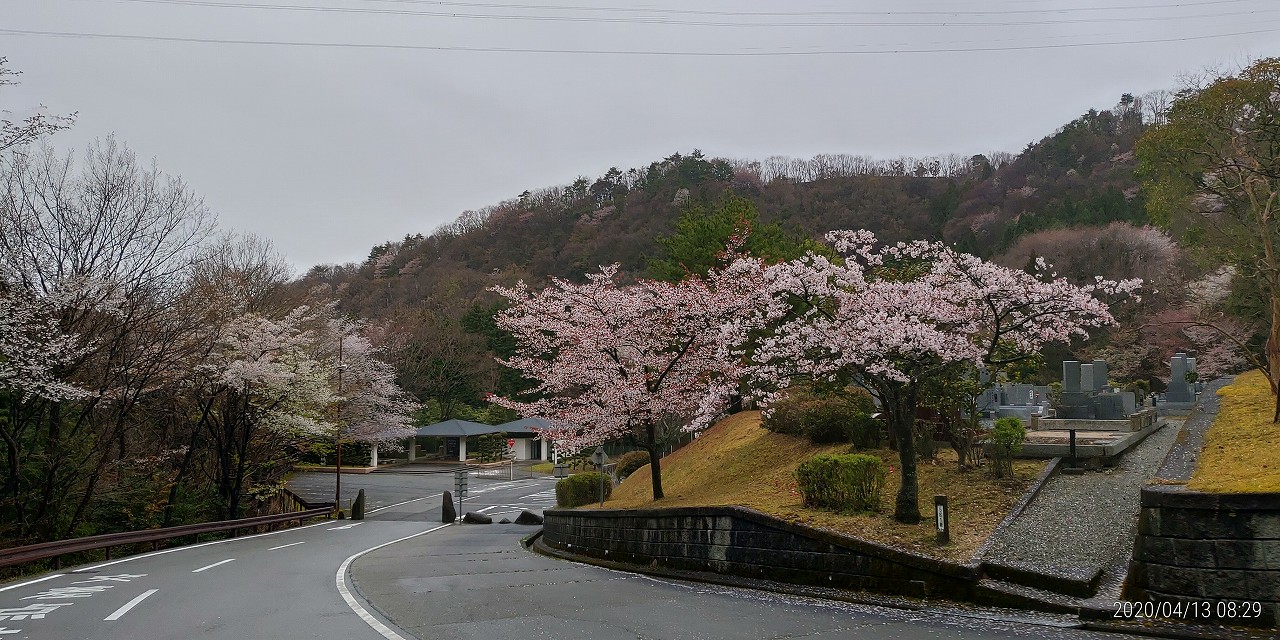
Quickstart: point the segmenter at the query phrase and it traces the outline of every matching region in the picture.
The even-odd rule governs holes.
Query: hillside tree
[[[1275,400],[1273,420],[1280,421],[1280,219],[1280,58],[1259,59],[1237,73],[1221,75],[1182,89],[1176,96],[1163,123],[1148,130],[1137,147],[1151,217],[1179,233],[1184,243],[1199,247],[1213,259],[1236,268],[1238,278],[1260,291],[1267,300],[1261,311],[1266,337],[1252,354],[1252,363],[1267,373]]]

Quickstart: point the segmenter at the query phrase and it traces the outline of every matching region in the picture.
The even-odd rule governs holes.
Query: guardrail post
[[[109,546],[105,548],[105,559],[107,560],[111,560],[111,547]]]

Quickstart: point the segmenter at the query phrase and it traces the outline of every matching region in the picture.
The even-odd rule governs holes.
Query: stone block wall
[[[1182,615],[1200,622],[1214,621],[1255,626],[1275,626],[1280,616],[1280,494],[1213,494],[1189,491],[1180,485],[1154,485],[1143,488],[1138,536],[1125,594],[1128,599],[1164,603],[1198,603],[1193,616]],[[1232,610],[1230,603],[1262,602],[1262,618],[1245,617],[1240,606]],[[1207,617],[1199,614],[1210,610],[1215,614]]]
[[[548,510],[545,515],[542,543],[556,549],[606,560],[674,569],[921,597],[940,595],[964,599],[970,597],[981,570],[975,566],[952,564],[841,536],[824,530],[789,523],[746,508],[726,507],[691,507],[654,510]]]

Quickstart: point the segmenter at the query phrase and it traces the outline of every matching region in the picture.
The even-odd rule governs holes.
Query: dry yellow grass
[[[1256,370],[1238,376],[1233,383],[1219,390],[1218,395],[1222,398],[1218,414],[1207,432],[1197,467],[1188,485],[1188,489],[1216,493],[1257,492],[1280,492],[1280,426],[1272,422],[1274,402],[1267,379],[1261,371]]]
[[[846,453],[848,445],[816,446],[801,438],[771,433],[760,426],[759,412],[741,412],[720,422],[689,445],[663,459],[662,471],[665,499],[653,502],[649,466],[640,469],[615,489],[605,508],[636,508],[729,505],[746,506],[790,521],[819,527],[945,559],[967,561],[1011,509],[1046,463],[1038,461],[1015,462],[1015,479],[996,481],[982,472],[959,473],[952,451],[939,452],[937,464],[923,463],[919,466],[921,507],[926,520],[917,525],[903,525],[892,520],[892,507],[899,483],[897,453],[885,450],[875,452],[895,471],[886,483],[882,513],[846,515],[804,508],[794,475],[799,464],[819,453]],[[937,547],[932,516],[934,494],[948,494],[951,511],[952,544]]]

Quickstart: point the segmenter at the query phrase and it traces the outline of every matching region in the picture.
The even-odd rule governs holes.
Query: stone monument
[[[1127,392],[1118,393],[1110,388],[1107,381],[1108,369],[1106,362],[1101,360],[1095,360],[1090,363],[1081,363],[1077,361],[1063,361],[1063,369],[1062,396],[1057,411],[1057,417],[1068,419],[1105,420],[1124,420],[1137,410],[1137,401],[1133,393]]]
[[[1184,353],[1176,353],[1170,361],[1171,371],[1171,379],[1165,394],[1166,402],[1187,403],[1196,401],[1195,385],[1187,381],[1187,374],[1196,372],[1195,358],[1190,358]]]

